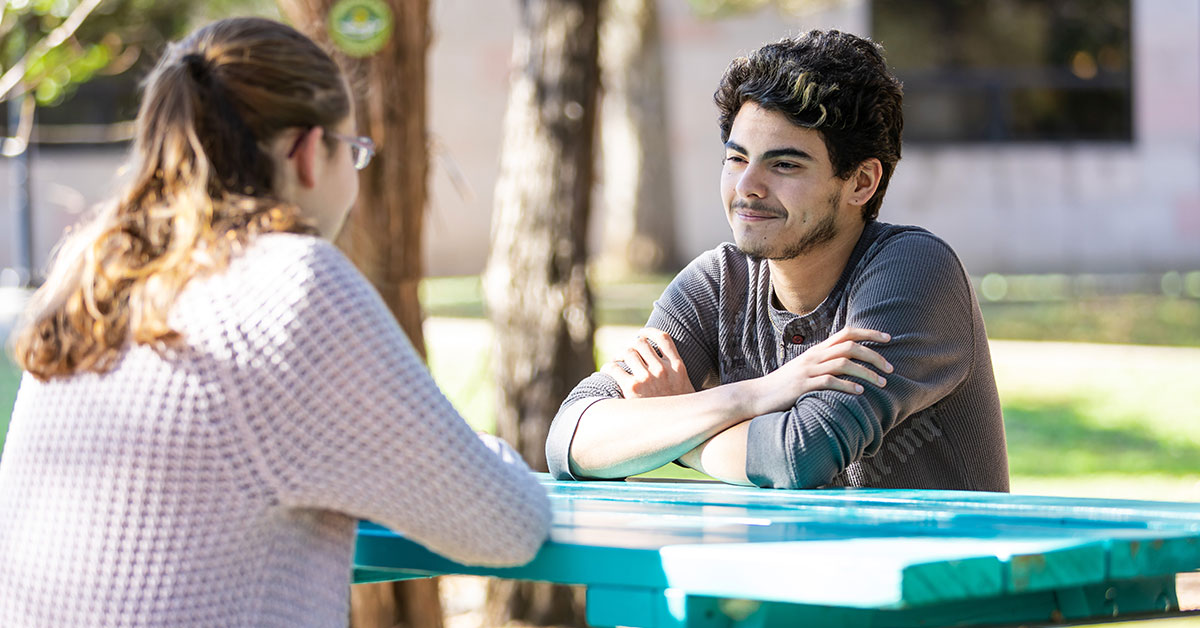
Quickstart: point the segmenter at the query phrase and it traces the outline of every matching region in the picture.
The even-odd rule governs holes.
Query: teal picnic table
[[[646,482],[559,482],[542,475],[554,511],[551,537],[531,563],[518,568],[478,568],[454,563],[382,527],[364,521],[360,526],[355,557],[357,583],[449,574],[471,574],[587,586],[587,621],[594,626],[693,627],[772,626],[963,626],[1096,621],[1116,617],[1159,617],[1179,615],[1174,574],[1200,568],[1200,504],[1048,497],[950,491],[878,489],[767,490],[708,483]]]

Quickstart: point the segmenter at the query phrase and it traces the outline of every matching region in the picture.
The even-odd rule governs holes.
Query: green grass
[[[1121,295],[1064,301],[986,302],[981,305],[989,335],[993,338],[1113,343],[1200,347],[1200,299],[1149,295]]]
[[[1014,491],[1045,494],[1164,499],[1200,499],[1200,412],[1192,383],[1200,380],[1200,349],[1069,343],[1021,342],[994,340],[993,357],[1005,418]],[[432,374],[466,418],[478,429],[492,429],[492,400],[487,376],[490,333],[483,321],[436,319],[427,324]],[[602,327],[597,336],[597,355],[612,355],[634,334],[636,327]],[[694,472],[670,466],[648,474],[654,477],[698,477]],[[1165,382],[1162,373],[1172,374]]]
[[[592,285],[597,325],[641,325],[646,321],[652,304],[661,294],[670,280],[670,276],[652,275],[614,283],[604,282]],[[424,279],[421,283],[419,294],[426,315],[431,317],[482,318],[486,315],[480,276],[461,276]]]
[[[15,398],[20,376],[20,371],[10,360],[5,352],[0,359],[0,452],[3,448],[4,438],[7,431],[11,411]]]
[[[1189,439],[1175,439],[1157,433],[1150,417],[1131,415],[1116,426],[1103,425],[1085,411],[1089,400],[1019,398],[1013,399],[1011,394],[1003,405],[1011,464],[1014,474],[1034,476],[1075,475],[1107,473],[1116,469],[1128,474],[1184,475],[1196,472],[1200,458],[1200,445]]]
[[[1087,493],[1102,491],[1105,484],[1123,486],[1133,497],[1141,492],[1126,478],[1142,478],[1158,487],[1150,491],[1161,498],[1191,497],[1200,478],[1200,414],[1193,383],[1200,380],[1200,350],[1161,347],[993,341],[993,358],[1005,414],[1014,489],[1032,492]],[[478,429],[493,430],[494,395],[490,374],[491,333],[482,315],[479,280],[476,276],[426,280],[421,295],[431,318],[427,328],[430,369],[457,408]],[[1106,341],[1142,338],[1133,332],[1146,327],[1163,339],[1189,336],[1200,323],[1200,314],[1182,316],[1198,303],[1179,298],[1134,295],[1108,298],[1107,318],[1091,304],[1075,302],[1002,302],[985,304],[991,335],[1001,337],[1006,329],[1024,337],[1074,337],[1078,333],[1066,323],[1073,312],[1088,320],[1087,329],[1107,329]],[[598,319],[608,324],[597,335],[597,357],[600,362],[617,351],[645,319],[650,305],[665,286],[666,277],[652,278],[597,287]],[[0,447],[14,396],[18,372],[7,360],[0,360]],[[669,467],[657,473],[687,477],[688,471]]]
[[[1107,485],[1122,486],[1135,496],[1139,489],[1124,479],[1141,478],[1158,486],[1150,491],[1161,497],[1191,497],[1200,481],[1200,412],[1193,384],[1200,380],[1200,350],[1111,345],[997,341],[993,343],[993,359],[1005,414],[1014,489],[1035,492],[1092,493]],[[983,307],[992,338],[1071,339],[1085,338],[1114,343],[1179,344],[1200,347],[1200,300],[1143,294],[1076,299],[1024,300],[985,302]],[[422,283],[422,300],[431,319],[427,327],[430,369],[460,412],[478,429],[493,430],[494,393],[490,376],[490,333],[485,320],[478,276],[429,279]],[[597,319],[602,324],[597,343],[598,362],[613,354],[646,319],[651,305],[663,290],[669,278],[652,276],[619,283],[601,283],[596,289]],[[0,360],[0,446],[16,388],[18,372],[7,360]],[[687,471],[667,467],[658,473],[686,477]]]
[[[1096,295],[1067,298],[1059,291],[1051,291],[1044,299],[1024,298],[1030,290],[1016,290],[1029,283],[1039,283],[1036,278],[1009,281],[1014,286],[1006,300],[992,301],[984,299],[981,306],[990,338],[1002,339],[1075,341],[1080,342],[1200,347],[1200,299],[1187,292],[1182,295],[1144,294]],[[642,325],[647,319],[654,301],[661,295],[671,277],[664,275],[650,275],[619,282],[595,281],[596,319],[599,325]],[[422,282],[420,297],[429,316],[482,318],[485,312],[479,276],[430,278]]]
[[[1200,499],[1200,414],[1192,382],[1200,381],[1200,350],[1173,349],[1169,346],[1200,347],[1200,303],[1191,280],[1183,294],[1098,294],[1087,290],[1093,279],[1047,276],[1009,278],[1007,296],[981,305],[991,339],[1009,441],[1010,466],[1014,491],[1046,494],[1143,497],[1163,499]],[[486,326],[431,336],[431,368],[460,410],[478,429],[492,429],[487,360],[470,360],[467,352],[488,350]],[[600,283],[596,288],[598,322],[603,326],[597,340],[597,361],[608,359],[632,333],[632,328],[644,324],[652,304],[665,287],[670,277],[654,276],[618,283]],[[482,317],[483,308],[478,277],[426,279],[422,293],[429,315]],[[660,477],[696,477],[692,471],[667,466],[648,475]],[[1009,340],[1078,341],[1073,343],[1005,342]]]

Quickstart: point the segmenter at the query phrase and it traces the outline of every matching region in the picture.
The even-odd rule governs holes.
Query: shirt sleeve
[[[443,395],[381,298],[343,255],[325,241],[310,243],[302,258],[281,266],[266,298],[258,299],[233,336],[233,358],[238,364],[237,383],[247,439],[254,444],[261,471],[284,507],[334,510],[385,525],[451,559],[468,564],[495,565],[523,564],[532,558],[548,534],[550,518],[547,495],[522,459],[494,442],[482,441]]]
[[[716,334],[705,331],[705,324],[715,327],[717,323],[717,292],[721,284],[720,275],[722,268],[715,260],[718,250],[697,258],[676,276],[655,304],[646,326],[662,330],[672,338],[683,361],[694,389],[700,391],[715,369],[716,359],[716,344],[704,340],[717,338]],[[580,480],[570,471],[569,451],[579,421],[586,410],[597,401],[623,397],[617,382],[608,375],[597,372],[582,380],[564,400],[550,427],[546,445],[547,464],[552,477],[561,480]]]
[[[965,271],[950,247],[930,233],[910,232],[891,237],[854,277],[849,288],[847,325],[891,333],[891,342],[872,347],[895,367],[884,388],[858,379],[865,392],[858,396],[834,391],[819,391],[801,396],[791,409],[754,418],[750,425],[747,443],[747,477],[761,487],[808,488],[826,485],[862,455],[877,452],[884,435],[904,419],[948,396],[967,378],[974,356],[973,300]]]

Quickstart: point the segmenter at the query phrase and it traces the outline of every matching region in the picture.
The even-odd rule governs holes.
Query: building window
[[[888,62],[905,85],[905,141],[922,142],[1132,141],[1130,0],[875,0],[872,5],[872,36],[886,48]]]

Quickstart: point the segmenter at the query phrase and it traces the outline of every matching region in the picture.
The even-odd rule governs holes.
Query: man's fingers
[[[600,369],[600,373],[608,375],[619,381],[623,378],[627,378],[631,376],[627,366],[622,360],[615,360],[604,364]]]
[[[886,373],[891,373],[895,368],[880,354],[874,350],[856,343],[849,343],[837,354],[841,357],[847,357],[865,363],[869,364]]]
[[[660,330],[653,328],[644,328],[638,333],[656,346],[660,356],[665,360],[674,368],[678,370],[683,368],[683,362],[680,356],[671,336]]]
[[[666,361],[662,355],[661,351],[650,343],[649,339],[639,336],[631,348],[632,351],[636,351],[643,362],[646,366],[648,372],[657,376],[666,371]]]
[[[816,355],[821,362],[841,357],[847,357],[870,364],[884,372],[890,373],[895,369],[883,356],[873,349],[858,343],[867,341],[884,342],[877,339],[888,335],[872,330],[845,328],[837,334],[844,334],[842,340],[823,347],[818,346],[811,349],[819,351]],[[826,342],[834,341],[837,336],[831,336]]]
[[[637,340],[645,343],[650,347],[659,359],[665,359],[664,354],[659,344],[652,339],[644,336],[639,336]]]
[[[615,360],[605,364],[601,367],[600,372],[608,375],[614,379],[621,391],[623,397],[627,398],[633,398],[637,396],[633,389],[635,378],[630,374],[628,365],[623,360]]]
[[[842,357],[831,360],[823,363],[828,374],[854,377],[875,384],[881,387],[886,386],[886,378],[878,374],[860,363],[850,359]]]
[[[813,381],[817,389],[838,391],[856,395],[863,393],[863,387],[853,382],[835,377],[831,375],[816,376]]]
[[[834,345],[847,341],[862,342],[876,342],[885,343],[891,340],[891,335],[880,331],[862,328],[849,327],[845,327],[829,337],[823,344]]]
[[[634,377],[645,378],[649,373],[645,360],[639,351],[632,347],[626,350],[621,359],[629,368]]]

